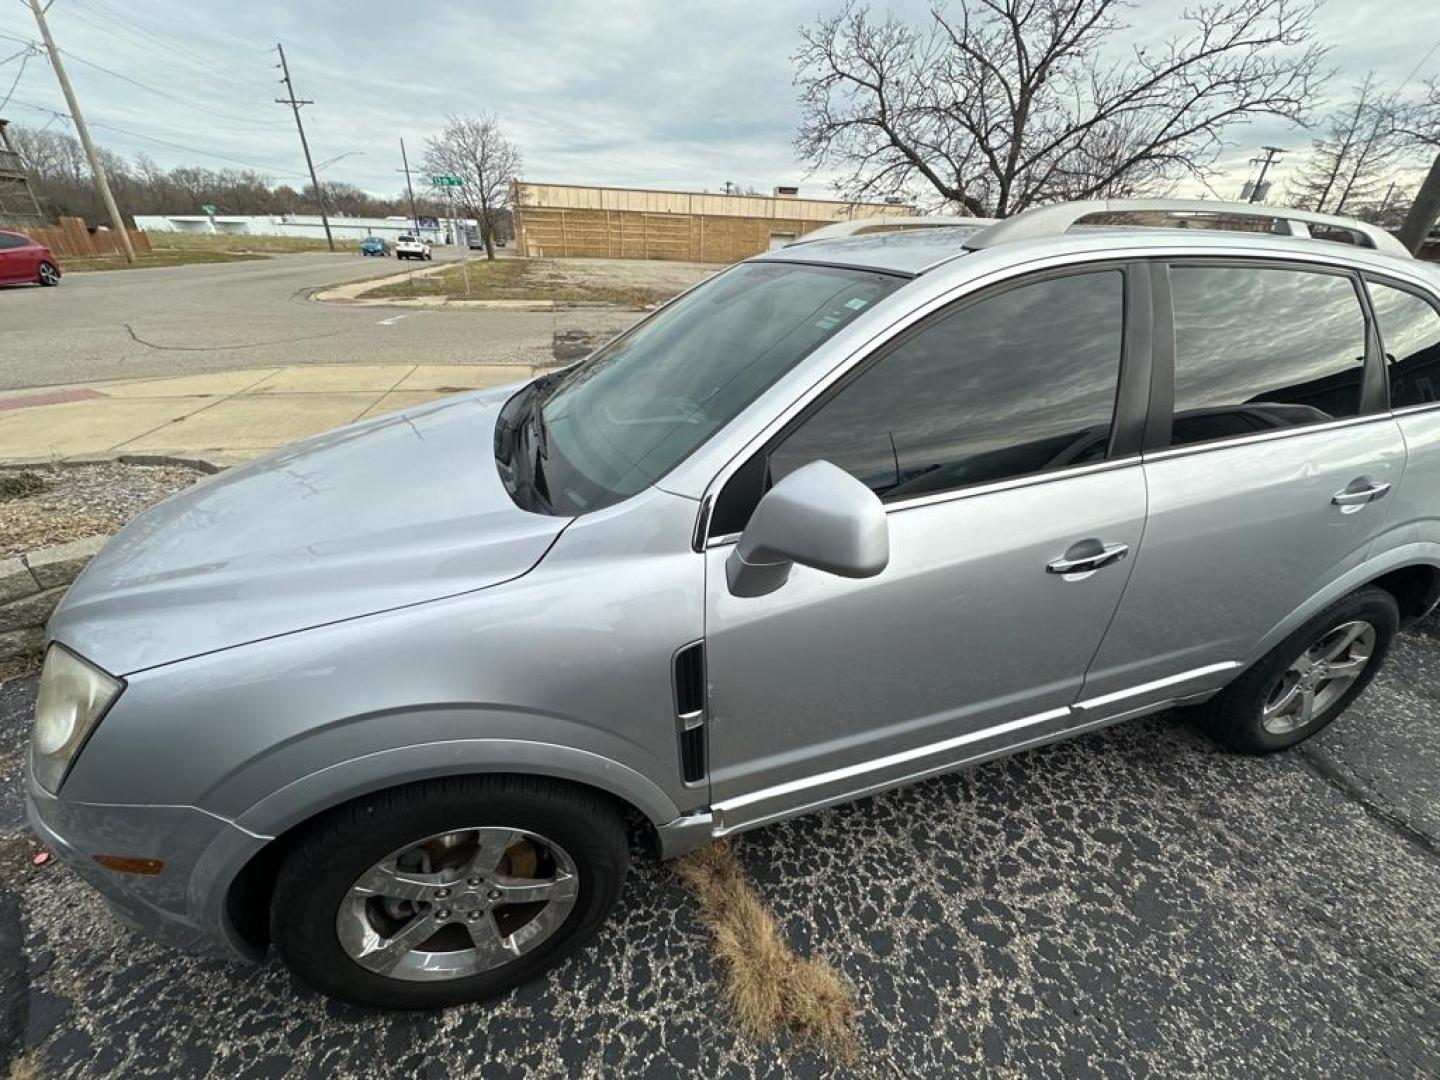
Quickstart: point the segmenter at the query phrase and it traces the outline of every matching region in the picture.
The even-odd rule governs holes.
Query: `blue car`
[[[360,246],[361,254],[365,256],[388,256],[389,248],[386,242],[380,237],[370,236],[364,239]]]

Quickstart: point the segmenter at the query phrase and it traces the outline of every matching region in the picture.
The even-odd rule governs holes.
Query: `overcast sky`
[[[54,0],[49,18],[98,141],[123,155],[148,154],[163,165],[250,165],[278,180],[301,182],[304,166],[289,111],[276,104],[275,41],[284,42],[299,95],[317,102],[303,111],[317,163],[349,153],[324,173],[382,195],[401,191],[399,137],[405,137],[413,166],[447,114],[494,110],[526,156],[526,179],[717,191],[728,180],[766,191],[774,184],[800,184],[808,194],[828,194],[824,177],[808,177],[790,148],[798,113],[789,62],[799,27],[835,5],[817,0],[707,3],[678,0],[532,0],[526,4],[359,0],[252,0],[200,3],[189,0]],[[1440,74],[1440,0],[1330,0],[1320,19],[1321,38],[1333,44],[1337,96],[1371,68],[1393,85],[1424,61],[1416,80]],[[67,125],[43,109],[64,111],[63,101],[45,60],[32,57],[1,116],[29,125]],[[1255,148],[1266,142],[1303,149],[1310,136],[1271,121],[1231,130],[1236,144],[1220,194],[1233,195]],[[23,3],[0,3],[0,62],[37,34]],[[1182,6],[1181,0],[1144,0],[1130,13],[1137,37],[1157,34]],[[897,0],[889,6],[921,20],[926,4]],[[0,63],[0,102],[20,66]]]

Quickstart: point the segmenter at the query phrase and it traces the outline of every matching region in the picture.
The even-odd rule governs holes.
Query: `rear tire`
[[[45,287],[55,287],[60,283],[61,275],[57,266],[49,261],[41,261],[37,268],[37,283]]]
[[[1298,744],[1329,725],[1365,689],[1382,666],[1399,624],[1399,609],[1393,596],[1382,588],[1365,587],[1339,601],[1291,634],[1215,697],[1190,711],[1197,724],[1228,748],[1253,754],[1272,753]]]
[[[580,949],[598,929],[619,898],[628,864],[628,843],[622,819],[609,799],[589,789],[533,777],[490,776],[442,779],[390,789],[338,808],[309,825],[283,858],[271,904],[272,942],[297,976],[320,992],[361,1005],[389,1009],[430,1009],[493,997],[540,974]],[[507,901],[500,892],[518,887],[548,898]]]

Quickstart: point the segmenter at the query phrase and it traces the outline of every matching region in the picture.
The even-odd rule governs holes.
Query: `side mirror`
[[[784,584],[794,563],[846,577],[861,578],[878,575],[889,562],[889,543],[887,518],[880,499],[862,483],[830,462],[817,460],[788,475],[763,496],[725,565],[730,593],[743,597],[763,596]]]

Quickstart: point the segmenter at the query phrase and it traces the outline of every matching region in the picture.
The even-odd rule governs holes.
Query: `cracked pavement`
[[[1429,1076],[1440,1074],[1440,630],[1434,619],[1399,639],[1386,669],[1348,713],[1301,750],[1255,759],[1228,754],[1167,713],[740,837],[737,853],[792,944],[840,969],[857,987],[864,1050],[853,1074],[877,1077],[971,1073],[1031,1077],[1108,1075]],[[24,983],[0,1024],[47,1077],[167,1075],[206,1077],[627,1075],[823,1076],[851,1072],[782,1044],[748,1044],[729,1026],[695,904],[662,865],[637,867],[614,919],[586,953],[494,1004],[416,1015],[375,1014],[328,1002],[296,984],[274,961],[258,968],[180,955],[127,930],[61,865],[36,869],[12,856],[21,831],[16,786],[34,679],[0,687],[0,830],[8,891],[16,898],[24,952],[7,951],[17,914],[0,883],[0,976],[18,963]]]

